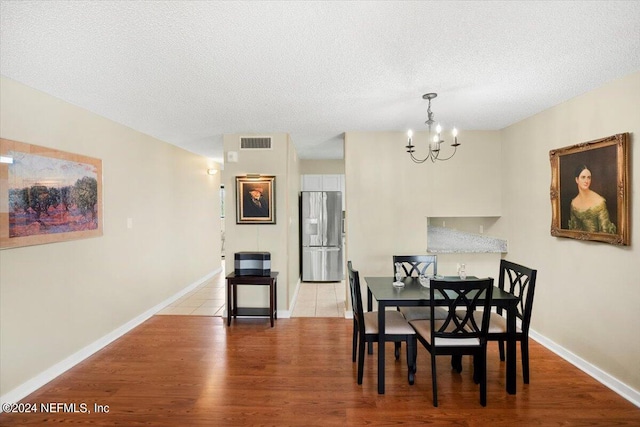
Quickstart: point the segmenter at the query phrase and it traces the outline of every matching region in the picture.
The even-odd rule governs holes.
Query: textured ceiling
[[[125,125],[202,155],[222,160],[222,134],[289,132],[301,158],[342,158],[342,134],[347,131],[386,131],[425,130],[426,105],[422,93],[439,92],[431,107],[445,127],[458,126],[464,142],[464,130],[499,129],[623,76],[640,70],[640,1],[485,1],[359,2],[53,1],[2,1],[0,13],[0,74]]]

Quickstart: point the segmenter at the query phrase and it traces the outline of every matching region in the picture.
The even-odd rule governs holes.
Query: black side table
[[[227,323],[229,327],[231,322],[231,317],[244,316],[262,316],[270,318],[272,328],[274,325],[274,319],[277,319],[277,278],[278,272],[272,270],[269,276],[236,276],[235,272],[226,276],[227,286]],[[270,303],[268,308],[258,308],[238,307],[237,300],[237,285],[262,285],[269,286]]]

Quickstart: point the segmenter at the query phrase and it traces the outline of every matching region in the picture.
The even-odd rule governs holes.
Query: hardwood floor
[[[479,402],[479,391],[472,379],[471,361],[465,357],[463,373],[458,374],[449,369],[450,358],[440,357],[437,369],[439,408],[432,407],[431,372],[428,353],[419,345],[417,378],[413,386],[408,386],[404,353],[399,361],[394,361],[392,344],[387,344],[386,395],[378,395],[376,383],[376,354],[367,356],[362,387],[356,384],[356,364],[351,362],[351,320],[336,318],[301,318],[279,319],[272,329],[267,319],[239,319],[226,328],[223,318],[199,316],[155,316],[21,401],[35,404],[39,412],[27,414],[0,413],[0,426],[61,424],[183,426],[328,426],[422,424],[467,426],[558,425],[640,425],[640,409],[535,342],[531,340],[531,384],[524,386],[518,361],[518,395],[508,395],[505,390],[504,364],[499,361],[496,345],[491,345],[488,360],[488,404],[484,409]],[[73,403],[80,412],[85,406],[90,413],[71,413]],[[42,413],[42,404],[59,412]],[[94,405],[101,405],[107,413],[96,413]]]

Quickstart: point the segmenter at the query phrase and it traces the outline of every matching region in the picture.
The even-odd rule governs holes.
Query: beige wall
[[[329,160],[322,160],[300,159],[300,174],[344,174],[345,168],[343,159]]]
[[[293,143],[290,141],[288,145],[288,168],[287,172],[288,188],[288,194],[287,207],[288,211],[287,230],[288,247],[287,254],[288,270],[286,304],[283,309],[290,313],[296,288],[300,279],[300,249],[299,226],[299,196],[301,189],[301,175],[300,171],[301,163],[298,157]]]
[[[640,175],[637,171],[640,159],[636,136],[640,133],[640,73],[636,73],[552,108],[503,130],[503,211],[509,238],[509,258],[539,269],[531,329],[634,389],[640,391],[640,370],[637,362],[640,358],[640,335],[636,327],[640,324],[640,298]],[[549,150],[600,138],[628,131],[631,136],[631,247],[622,247],[550,236],[551,214],[549,192],[550,174]]]
[[[225,204],[227,208],[225,225],[226,233],[226,271],[231,272],[234,268],[234,253],[242,251],[265,251],[271,253],[271,269],[278,272],[278,310],[283,314],[288,311],[299,274],[299,263],[297,254],[298,218],[297,208],[300,185],[299,162],[288,133],[265,134],[272,137],[272,150],[239,150],[239,140],[241,136],[253,136],[249,134],[229,134],[224,136],[224,157],[230,151],[238,152],[238,161],[225,163],[223,181],[227,190]],[[276,224],[236,224],[236,190],[235,177],[249,174],[275,175],[276,205]],[[238,289],[239,305],[245,307],[266,307],[269,301],[267,287],[249,287],[245,286]]]
[[[130,129],[3,77],[0,92],[0,137],[100,158],[103,162],[104,232],[103,237],[4,250],[0,251],[0,395],[4,395],[109,334],[220,268],[219,175],[208,176],[205,169],[215,166],[209,160]],[[133,220],[133,228],[127,229],[127,217]]]
[[[391,256],[395,254],[426,254],[426,236],[427,217],[460,216],[464,217],[494,215],[500,212],[501,197],[500,168],[501,156],[500,133],[496,131],[469,131],[459,136],[462,143],[455,157],[445,162],[414,164],[405,151],[406,134],[399,132],[350,132],[345,135],[346,247],[347,258],[362,275],[389,275],[392,270]],[[460,256],[439,256],[439,273],[455,273],[455,262],[465,262],[474,275],[492,271],[486,269],[486,256],[465,254]],[[426,133],[420,132],[414,139],[418,156],[426,151]],[[443,155],[448,155],[448,146],[443,149]]]

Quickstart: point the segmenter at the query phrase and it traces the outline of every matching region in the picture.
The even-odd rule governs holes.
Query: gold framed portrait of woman
[[[552,211],[551,236],[603,242],[618,245],[630,245],[629,208],[630,204],[629,197],[630,193],[628,143],[628,133],[622,133],[599,139],[549,151],[552,176],[550,192]]]

